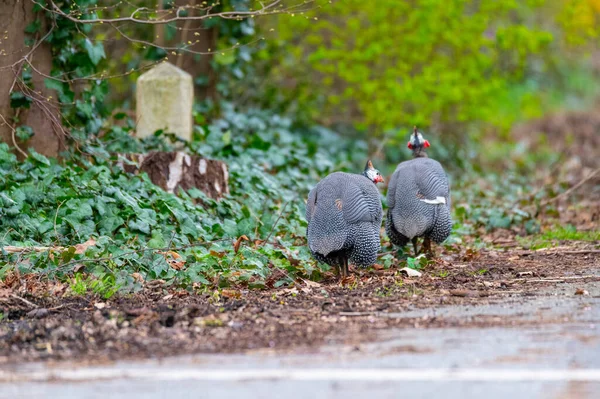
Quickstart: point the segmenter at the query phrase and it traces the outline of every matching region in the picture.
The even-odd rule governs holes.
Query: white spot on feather
[[[445,197],[439,196],[435,198],[437,199],[432,200],[426,199],[420,199],[420,201],[430,204],[446,204],[446,200]]]

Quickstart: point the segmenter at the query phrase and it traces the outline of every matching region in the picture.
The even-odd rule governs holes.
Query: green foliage
[[[552,247],[558,244],[562,241],[577,241],[600,242],[600,231],[578,231],[573,225],[569,225],[565,226],[556,226],[546,229],[540,234],[532,236],[518,238],[520,244],[533,250]]]
[[[288,57],[281,61],[284,73],[298,77],[305,76],[313,82],[307,89],[317,91],[326,98],[328,115],[345,115],[352,111],[359,128],[375,128],[376,133],[414,124],[427,126],[434,122],[458,122],[475,121],[494,122],[498,99],[512,82],[522,79],[531,55],[538,54],[547,49],[553,38],[551,33],[540,28],[523,24],[521,14],[535,12],[536,6],[529,2],[498,1],[494,2],[472,2],[463,0],[400,2],[392,0],[378,1],[376,5],[366,7],[363,1],[352,0],[340,2],[323,2],[318,10],[308,15],[282,16],[276,31],[288,48]]]
[[[34,152],[20,164],[4,144],[0,144],[0,245],[59,245],[72,248],[56,256],[46,252],[30,254],[25,260],[22,256],[5,254],[0,262],[11,264],[22,272],[41,272],[64,278],[79,264],[107,287],[117,286],[124,290],[136,290],[140,283],[133,278],[134,272],[146,279],[161,279],[184,286],[212,284],[220,286],[243,284],[256,288],[287,283],[296,275],[312,276],[318,269],[305,244],[304,198],[317,180],[341,166],[356,168],[364,161],[365,146],[359,142],[344,142],[331,132],[321,128],[293,128],[290,120],[257,110],[242,115],[226,105],[223,118],[210,125],[197,127],[196,140],[189,145],[188,151],[226,161],[229,166],[231,195],[218,202],[207,198],[197,189],[175,196],[153,185],[146,175],[133,176],[125,174],[108,155],[110,150],[140,151],[169,147],[159,144],[160,136],[142,142],[131,140],[129,128],[115,127],[100,140],[94,138],[80,144],[79,149],[90,157],[83,157],[74,151],[62,165]],[[179,271],[171,266],[162,251],[173,248],[185,261],[185,267]],[[76,254],[73,246],[87,241],[92,236],[97,242],[82,254]],[[236,252],[232,244],[239,236],[249,237]],[[284,275],[275,281],[268,280],[274,270],[282,270]],[[74,280],[74,291],[80,291],[89,285]],[[360,161],[355,163],[350,153]]]
[[[519,227],[523,229],[529,234],[539,231],[539,223],[531,212],[526,206],[532,203],[521,204],[530,189],[531,181],[529,177],[525,177],[516,171],[505,170],[502,175],[490,173],[483,175],[474,174],[456,181],[452,188],[452,197],[453,217],[455,224],[453,234],[461,235],[466,234],[473,234],[480,228],[489,231],[500,228],[508,229],[514,227]],[[541,191],[536,195],[541,199],[545,193]]]
[[[416,270],[420,270],[421,269],[429,264],[428,260],[424,254],[421,254],[416,257],[408,257],[406,260],[406,267]]]
[[[111,297],[117,292],[119,288],[113,276],[109,274],[105,274],[100,278],[88,275],[87,276],[77,272],[72,278],[67,278],[68,285],[72,294],[82,296],[93,294],[97,295],[105,299],[109,299]]]

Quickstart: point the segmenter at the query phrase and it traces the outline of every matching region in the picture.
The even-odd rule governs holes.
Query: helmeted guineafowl
[[[366,267],[375,263],[380,246],[380,230],[383,213],[379,192],[376,187],[376,183],[384,181],[380,173],[369,160],[362,174],[353,174],[341,172],[332,173],[320,181],[309,193],[306,208],[306,218],[308,222],[307,235],[309,248],[313,256],[319,261],[334,266],[338,275],[341,266],[342,277],[346,277],[348,273],[348,260],[358,266]]]
[[[449,182],[444,170],[439,162],[429,158],[424,150],[430,146],[428,141],[424,139],[415,126],[407,147],[412,150],[414,159],[400,163],[391,178],[388,187],[387,200],[389,209],[386,220],[386,232],[392,243],[399,246],[404,246],[412,241],[416,257],[418,253],[417,246],[417,237],[424,237],[423,246],[428,255],[432,255],[431,246],[431,240],[439,244],[443,242],[450,234],[452,227],[450,208],[451,203]]]

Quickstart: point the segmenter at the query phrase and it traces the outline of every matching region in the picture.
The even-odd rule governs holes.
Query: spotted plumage
[[[430,253],[430,240],[439,244],[445,240],[450,234],[452,227],[450,212],[451,203],[449,181],[440,163],[427,157],[424,149],[429,147],[429,143],[415,129],[408,146],[413,152],[414,159],[400,163],[391,178],[388,188],[387,199],[389,208],[386,219],[386,232],[392,243],[399,246],[404,246],[412,241],[417,254],[417,238],[424,237],[423,247]]]
[[[308,222],[307,234],[309,247],[312,254],[318,261],[334,266],[337,270],[341,267],[343,276],[348,273],[348,260],[358,266],[366,267],[375,263],[380,246],[379,231],[383,215],[379,192],[374,184],[383,180],[380,174],[369,161],[363,175],[338,172],[329,175],[322,180],[313,188],[309,194],[306,207],[306,218]]]

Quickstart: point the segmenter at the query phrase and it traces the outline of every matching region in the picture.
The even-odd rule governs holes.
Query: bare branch
[[[73,15],[72,13],[65,13],[54,1],[50,1],[50,8],[34,0],[30,0],[42,9],[60,16],[78,24],[112,24],[120,22],[127,22],[152,25],[167,24],[174,22],[181,21],[196,20],[196,21],[213,18],[231,19],[235,19],[239,20],[261,16],[285,13],[304,7],[314,2],[314,0],[308,0],[304,1],[300,4],[284,8],[281,4],[281,0],[274,0],[270,3],[262,6],[260,9],[252,11],[237,11],[211,12],[213,7],[197,8],[206,12],[204,15],[185,16],[181,16],[180,13],[184,8],[190,8],[190,6],[184,7],[179,7],[176,11],[174,17],[163,19],[159,17],[152,19],[141,19],[134,16],[142,11],[149,10],[146,8],[138,8],[132,12],[129,17],[86,19],[82,19]],[[170,9],[168,13],[174,13]],[[280,8],[276,8],[279,4]]]

